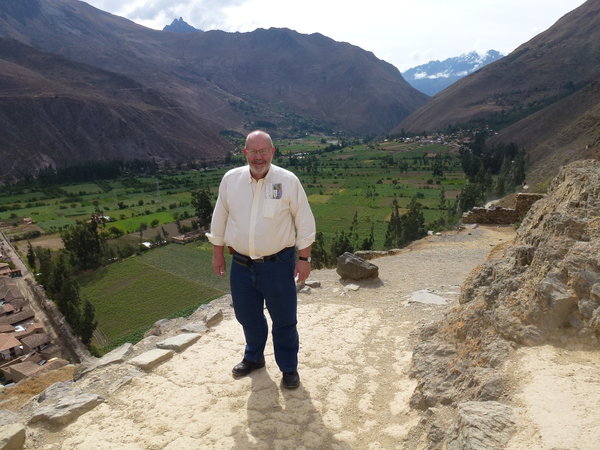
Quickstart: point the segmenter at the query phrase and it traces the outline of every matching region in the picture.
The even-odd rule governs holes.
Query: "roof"
[[[6,316],[0,318],[0,325],[4,324],[8,324],[13,325],[26,320],[34,317],[34,314],[32,310],[26,307],[23,311]]]
[[[50,342],[49,336],[44,333],[37,333],[24,337],[20,339],[21,343],[27,346],[32,349],[48,343]]]
[[[19,347],[22,345],[21,342],[16,339],[13,335],[4,333],[5,334],[0,334],[0,351],[5,351],[10,350],[10,349]]]
[[[41,370],[41,366],[33,362],[29,361],[18,363],[10,367],[11,371],[19,373],[27,377],[31,376]]]
[[[0,333],[5,333],[14,332],[15,330],[14,326],[13,326],[9,324],[1,324],[0,327]]]
[[[20,310],[27,306],[28,306],[29,302],[23,298],[16,298],[7,302],[17,310]]]
[[[3,304],[5,305],[0,306],[0,313],[2,313],[7,314],[12,313],[15,311],[15,307],[9,303]]]
[[[8,278],[1,278],[0,281],[0,293],[1,293],[8,289],[12,288],[17,289],[17,283],[15,280]]]
[[[3,286],[0,284],[0,300],[4,300],[8,302],[12,301],[16,299],[23,298],[23,296],[16,286],[17,285],[11,285],[7,284]]]

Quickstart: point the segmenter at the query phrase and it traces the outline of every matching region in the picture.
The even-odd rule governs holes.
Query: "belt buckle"
[[[252,260],[253,262],[264,263],[264,257],[259,257],[261,258],[257,258]]]

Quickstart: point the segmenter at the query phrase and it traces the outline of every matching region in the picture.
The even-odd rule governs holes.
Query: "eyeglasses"
[[[250,155],[255,156],[259,155],[264,157],[265,156],[269,155],[272,153],[272,149],[259,149],[257,150],[247,150],[247,153]]]

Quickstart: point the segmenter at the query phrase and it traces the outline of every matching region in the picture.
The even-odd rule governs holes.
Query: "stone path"
[[[472,269],[483,262],[492,247],[513,237],[512,228],[481,227],[441,236],[433,236],[396,255],[373,260],[379,267],[380,281],[360,283],[359,291],[347,291],[334,270],[315,271],[311,277],[321,282],[321,287],[300,296],[299,315],[301,387],[289,392],[280,388],[280,374],[274,362],[271,342],[267,344],[266,367],[242,379],[233,379],[229,372],[242,356],[243,335],[229,308],[224,308],[224,320],[191,345],[141,376],[121,381],[124,385],[98,406],[64,428],[54,430],[28,426],[26,448],[47,449],[183,449],[206,448],[240,449],[359,448],[363,449],[420,448],[410,431],[418,422],[418,415],[407,406],[416,382],[407,376],[414,333],[426,323],[439,317],[457,300],[460,284]],[[410,303],[411,293],[425,289],[448,300],[446,305]]]

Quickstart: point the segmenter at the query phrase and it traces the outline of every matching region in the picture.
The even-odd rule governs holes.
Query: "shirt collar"
[[[264,182],[266,182],[271,179],[271,177],[274,171],[274,167],[276,167],[272,162],[268,172],[267,171],[267,175],[263,178]],[[252,176],[250,169],[250,165],[247,164],[245,167],[247,168],[248,183],[250,184],[254,181],[257,181]]]

